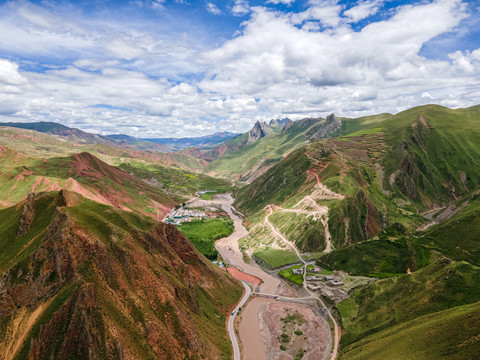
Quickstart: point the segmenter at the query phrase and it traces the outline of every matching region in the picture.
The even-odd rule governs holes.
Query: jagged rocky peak
[[[289,122],[291,122],[292,121],[288,118],[284,118],[280,119],[271,119],[269,123],[269,125],[279,125],[283,126]]]
[[[332,114],[328,115],[326,119],[326,124],[337,123],[341,125],[341,120],[337,118],[334,114],[333,112]]]
[[[252,143],[256,141],[273,133],[273,130],[271,126],[265,122],[263,122],[257,121],[253,127],[249,132],[249,137],[247,143],[248,144]]]
[[[316,126],[311,129],[305,134],[308,139],[319,139],[328,137],[331,134],[340,129],[342,124],[341,120],[333,114],[328,115],[324,122]]]

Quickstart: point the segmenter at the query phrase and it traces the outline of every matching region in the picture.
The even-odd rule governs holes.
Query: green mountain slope
[[[434,105],[416,107],[395,115],[386,114],[360,119],[342,119],[342,126],[330,138],[314,141],[295,150],[249,184],[237,191],[235,207],[246,216],[251,236],[240,245],[256,250],[270,246],[273,238],[279,240],[266,225],[268,220],[303,252],[324,251],[316,255],[320,266],[333,270],[343,270],[352,275],[367,275],[383,278],[350,293],[350,298],[337,305],[341,315],[343,328],[341,359],[431,359],[463,359],[476,358],[480,352],[477,321],[479,314],[479,243],[480,229],[478,225],[480,180],[480,107],[453,110]]]
[[[341,269],[353,275],[366,275],[378,277],[390,276],[396,274],[404,274],[410,271],[415,271],[426,266],[430,263],[431,250],[423,245],[414,237],[402,231],[396,231],[395,228],[402,225],[396,224],[396,225],[381,231],[375,239],[361,242],[337,249],[320,257],[318,260],[319,265],[331,269]]]
[[[120,210],[85,199],[77,194],[63,190],[58,193],[40,193],[15,207],[0,210],[2,229],[0,233],[0,267],[4,275],[0,284],[0,357],[7,359],[43,358],[68,359],[99,358],[172,359],[198,358],[221,359],[229,358],[231,350],[225,329],[226,316],[241,294],[241,287],[228,278],[227,274],[210,264],[174,226],[156,222],[148,217]]]
[[[468,304],[480,301],[480,294],[477,290],[480,285],[480,268],[465,262],[456,262],[445,259],[439,259],[428,266],[411,274],[386,279],[375,282],[356,292],[347,302],[354,301],[357,307],[356,315],[344,325],[345,329],[342,339],[342,344],[349,344],[373,333],[396,324],[405,322],[421,316],[457,306]]]
[[[421,360],[440,359],[448,360],[452,359],[461,360],[478,359],[480,355],[478,324],[480,320],[480,301],[471,305],[459,306],[436,313],[423,316],[405,323],[400,324],[364,338],[353,344],[342,349],[339,359],[358,360],[381,360],[385,359],[398,360]]]
[[[435,105],[429,105],[408,110],[398,114],[381,124],[386,136],[386,141],[392,148],[391,152],[383,161],[385,171],[384,186],[393,193],[406,198],[423,207],[431,207],[449,202],[478,188],[480,183],[480,106],[464,109],[453,110]]]
[[[343,199],[327,199],[321,196],[314,196],[318,204],[329,208],[329,228],[335,247],[339,248],[372,238],[385,227],[397,223],[404,224],[411,232],[427,220],[421,214],[424,210],[446,205],[462,196],[468,196],[480,187],[480,115],[480,107],[452,110],[432,105],[428,105],[408,110],[393,116],[381,115],[363,123],[359,120],[345,120],[341,123],[358,121],[360,125],[350,126],[364,129],[343,136],[319,140],[300,148],[266,172],[240,191],[236,199],[236,206],[247,215],[252,215],[264,209],[266,205],[273,204],[284,207],[289,207],[306,195],[315,193],[315,176],[330,190],[342,195]]]
[[[175,201],[163,192],[119,169],[109,165],[89,153],[75,154],[71,156],[46,159],[31,158],[5,148],[0,157],[0,199],[5,207],[25,199],[30,192],[47,191],[57,191],[63,188],[77,192],[88,198],[101,203],[111,205],[125,210],[136,211],[160,219],[175,205]]]
[[[283,132],[281,126],[273,126],[272,134],[249,144],[244,145],[238,149],[225,154],[213,161],[207,166],[205,171],[210,174],[216,176],[231,177],[245,181],[253,180],[268,169],[274,164],[280,161],[289,153],[299,147],[303,146],[308,139],[305,134],[319,123],[322,123],[322,119],[306,119],[288,124]],[[248,134],[244,134],[244,140],[246,140]],[[230,141],[239,141],[240,137]]]
[[[392,353],[398,354],[415,353],[417,358],[424,358],[428,355],[437,354],[444,358],[448,355],[455,359],[462,358],[468,354],[478,354],[480,350],[480,340],[474,337],[478,332],[478,326],[474,332],[465,326],[459,327],[455,324],[459,317],[480,316],[478,304],[480,296],[477,290],[480,285],[480,268],[464,262],[453,262],[447,259],[440,259],[426,267],[409,275],[377,281],[360,290],[356,291],[353,296],[338,305],[343,319],[344,332],[341,341],[345,354],[344,358],[366,358],[374,352],[386,353],[380,349],[387,343],[392,345]],[[414,343],[408,351],[400,351],[401,346],[408,343]],[[425,344],[417,340],[418,335],[427,343],[431,342],[432,348],[425,348]],[[461,333],[449,338],[446,334],[455,329]],[[422,335],[420,331],[426,331],[434,337],[429,341],[430,336]],[[402,341],[398,336],[397,331],[403,336]],[[378,358],[376,354],[373,358]]]
[[[182,169],[193,171],[205,168],[207,161],[189,155],[177,152],[166,153],[157,151],[153,151],[146,149],[140,145],[136,146],[132,146],[127,143],[124,144],[110,140],[104,142],[95,140],[98,138],[95,134],[94,141],[87,141],[81,137],[72,135],[57,135],[50,133],[18,128],[0,126],[0,146],[38,158],[64,157],[77,153],[86,152],[90,153],[111,165],[115,164],[125,158],[134,159],[160,165],[173,166]]]
[[[480,196],[478,192],[467,198],[470,200],[461,203],[464,207],[450,218],[439,224],[431,227],[425,231],[418,234],[417,243],[431,250],[440,252],[453,259],[467,261],[477,266],[480,266],[480,246],[479,242],[480,232]]]
[[[122,159],[125,161],[119,163],[118,167],[123,170],[139,179],[141,179],[160,189],[181,202],[187,198],[193,196],[197,191],[208,190],[220,192],[232,189],[231,182],[224,179],[214,178],[205,174],[183,170],[174,167],[159,165],[133,159]]]

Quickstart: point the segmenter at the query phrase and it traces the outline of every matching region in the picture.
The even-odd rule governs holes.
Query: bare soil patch
[[[234,278],[239,280],[248,282],[258,286],[261,284],[261,280],[253,275],[247,274],[233,267],[229,267],[228,270],[229,272]]]
[[[273,302],[265,306],[260,310],[259,317],[260,332],[267,354],[267,358],[276,360],[293,359],[302,352],[304,360],[325,360],[330,358],[332,338],[329,324],[325,318],[309,306],[301,304]]]

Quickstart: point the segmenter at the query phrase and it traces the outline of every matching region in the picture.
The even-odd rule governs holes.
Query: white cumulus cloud
[[[344,11],[343,15],[349,19],[346,21],[355,23],[377,13],[379,9],[379,7],[384,1],[372,0],[362,1],[357,5],[345,11]]]
[[[222,14],[222,12],[218,7],[218,6],[213,3],[210,2],[206,4],[206,7],[207,11],[213,14],[218,15]]]
[[[267,3],[276,4],[282,4],[289,5],[295,2],[295,0],[269,0],[265,3],[269,4]]]
[[[429,59],[422,55],[422,46],[444,34],[453,33],[468,15],[465,3],[459,0],[436,0],[398,7],[363,28],[354,30],[351,24],[378,11],[375,0],[361,1],[347,11],[341,2],[330,0],[310,0],[300,12],[281,12],[265,6],[250,7],[247,1],[237,0],[229,10],[238,15],[247,15],[236,35],[228,40],[212,39],[208,31],[188,24],[174,33],[172,24],[157,20],[165,11],[155,12],[155,23],[137,23],[131,19],[119,21],[114,18],[85,16],[73,8],[45,8],[26,2],[8,2],[0,6],[0,53],[16,55],[16,61],[4,54],[0,62],[0,118],[4,121],[59,121],[71,126],[99,133],[125,133],[141,137],[204,135],[216,131],[246,131],[258,120],[287,116],[294,118],[326,115],[331,112],[345,116],[361,116],[375,113],[400,111],[406,108],[431,102],[453,107],[477,104],[480,97],[480,49],[463,50],[454,49],[440,59]],[[25,61],[34,56],[38,61]]]
[[[234,16],[243,16],[249,13],[250,11],[250,6],[247,0],[235,0],[235,2],[232,8],[231,7],[231,11]]]

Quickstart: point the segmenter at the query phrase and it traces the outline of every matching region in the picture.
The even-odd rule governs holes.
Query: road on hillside
[[[298,258],[303,264],[303,286],[305,290],[309,293],[311,297],[315,297],[321,304],[325,312],[333,324],[334,326],[334,332],[333,347],[330,359],[334,360],[338,357],[338,353],[340,338],[340,329],[336,321],[331,312],[325,304],[322,298],[308,289],[307,284],[306,278],[307,270],[307,263],[302,257],[300,253],[295,244],[290,241],[283,236],[275,227],[270,221],[269,217],[273,212],[271,205],[268,205],[268,212],[265,220],[270,227],[272,231],[294,250]]]
[[[242,281],[242,283],[245,289],[245,293],[243,297],[233,312],[233,316],[232,313],[229,318],[228,325],[228,330],[229,334],[232,344],[233,348],[234,360],[239,360],[241,359],[240,355],[240,351],[234,328],[234,323],[235,317],[238,313],[239,309],[245,304],[249,297],[251,293],[251,288],[246,283]]]
[[[235,267],[246,273],[259,278],[264,282],[255,290],[263,294],[275,295],[279,293],[281,288],[281,280],[265,272],[256,263],[248,264],[244,262],[243,255],[238,246],[238,240],[248,235],[248,231],[243,225],[243,221],[236,213],[232,211],[232,207],[234,200],[230,194],[221,194],[216,196],[211,200],[196,199],[191,206],[207,206],[212,205],[221,206],[225,212],[234,220],[234,232],[229,237],[219,240],[215,243],[215,247],[222,257],[225,263]],[[236,335],[234,331],[234,319],[239,307],[245,304],[251,292],[250,288],[244,283],[243,284],[248,290],[237,307],[234,315],[229,317],[228,330],[234,351],[234,360],[246,359],[267,360],[266,353],[259,329],[259,311],[264,305],[277,302],[271,298],[256,297],[246,305],[242,311],[243,314],[239,329],[239,335],[244,347],[241,355]],[[286,297],[281,297],[283,301],[287,301],[292,303],[305,301],[307,299],[290,299]],[[332,360],[336,358],[336,346],[331,358]]]

